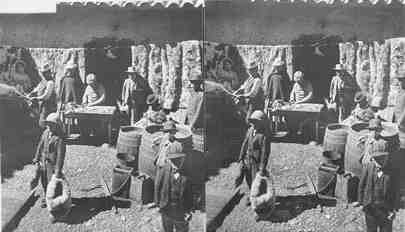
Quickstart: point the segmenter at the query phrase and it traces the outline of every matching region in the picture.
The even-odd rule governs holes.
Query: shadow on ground
[[[304,211],[312,209],[317,208],[318,205],[322,205],[320,209],[321,211],[323,206],[332,207],[336,206],[336,200],[322,200],[318,198],[314,195],[299,195],[297,196],[293,196],[277,197],[276,206],[274,210],[270,212],[263,212],[257,219],[261,221],[268,221],[276,223],[286,222],[295,218],[304,212]]]
[[[211,221],[207,226],[207,232],[213,232],[222,225],[226,217],[232,212],[235,207],[235,206],[239,204],[244,195],[244,193],[237,193],[226,205],[214,220]],[[214,200],[216,199],[211,199]]]

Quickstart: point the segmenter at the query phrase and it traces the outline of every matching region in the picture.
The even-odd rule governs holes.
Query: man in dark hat
[[[385,163],[387,159],[387,153],[374,153],[367,164],[363,169],[359,184],[358,195],[359,203],[363,206],[363,210],[365,213],[367,232],[375,232],[378,230],[381,232],[392,232],[392,223],[395,216],[395,194],[391,177]]]
[[[260,74],[258,72],[258,64],[254,61],[249,64],[248,68],[248,72],[249,76],[248,78],[242,85],[239,89],[234,92],[238,99],[245,99],[247,106],[246,121],[249,125],[249,119],[251,114],[256,110],[262,110],[264,106],[263,92],[261,86],[261,82],[262,82]]]
[[[167,232],[180,231],[184,232],[189,231],[189,221],[191,220],[192,200],[192,192],[190,183],[187,178],[183,173],[183,167],[185,155],[184,153],[175,152],[167,154],[167,161],[161,169],[160,177],[162,181],[156,186],[155,191],[158,197],[157,204],[161,212],[163,232]]]
[[[165,133],[163,137],[153,142],[155,148],[158,148],[157,154],[154,163],[156,167],[155,190],[156,188],[157,190],[162,183],[163,179],[163,169],[168,162],[168,157],[167,159],[168,154],[172,153],[176,153],[183,152],[183,147],[181,143],[177,141],[175,136],[177,131],[176,124],[172,121],[168,121],[163,124],[162,131]],[[154,202],[159,206],[160,198],[159,191],[155,191],[154,198]]]
[[[191,97],[187,111],[186,122],[192,129],[200,128],[204,128],[203,121],[203,108],[204,94],[202,86],[203,84],[203,80],[201,75],[194,75],[189,78],[190,82],[193,87],[193,92],[191,92]]]
[[[328,108],[332,108],[332,106],[336,107],[337,112],[339,116],[339,120],[340,122],[347,118],[350,114],[353,106],[354,98],[355,93],[357,88],[356,84],[353,78],[350,77],[344,68],[343,64],[336,64],[334,70],[336,74],[332,79],[330,86],[329,96],[329,100],[327,100]]]
[[[242,162],[241,169],[242,167],[249,189],[251,188],[252,182],[255,177],[257,172],[264,173],[267,165],[268,158],[270,154],[270,147],[271,145],[269,137],[270,133],[266,130],[265,126],[266,116],[262,111],[254,111],[249,118],[250,127],[247,132],[244,140],[242,144],[239,158],[239,162]],[[250,204],[249,198],[247,198],[247,204]]]
[[[123,107],[128,107],[128,112],[130,116],[130,121],[131,125],[135,124],[141,118],[143,114],[146,110],[146,101],[148,94],[152,93],[152,92],[147,83],[140,75],[137,71],[135,67],[128,67],[128,70],[125,72],[128,74],[128,78],[124,82],[122,90],[122,99],[121,97]]]

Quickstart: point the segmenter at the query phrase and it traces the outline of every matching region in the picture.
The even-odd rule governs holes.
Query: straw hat
[[[343,64],[336,64],[333,70],[336,70],[338,71],[341,70],[339,71],[344,70]]]
[[[61,125],[61,121],[59,116],[58,113],[54,112],[52,113],[50,113],[47,117],[45,121],[47,123],[51,123],[55,124],[59,126]]]
[[[264,120],[266,116],[262,111],[258,110],[255,111],[250,115],[249,120],[250,122],[255,121],[262,121]]]

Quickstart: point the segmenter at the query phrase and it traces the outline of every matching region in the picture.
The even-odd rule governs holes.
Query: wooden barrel
[[[400,143],[400,147],[403,149],[405,149],[405,132],[400,130],[398,134],[399,141]]]
[[[117,152],[119,153],[123,153],[130,154],[134,156],[138,155],[139,148],[141,141],[142,134],[144,130],[142,128],[131,126],[122,126],[119,131],[119,133],[117,143]]]
[[[151,133],[144,131],[142,137],[141,144],[139,150],[139,162],[138,164],[139,168],[139,172],[147,175],[154,179],[156,172],[156,168],[154,164],[154,161],[156,157],[159,147],[153,148],[153,141],[164,136],[163,132],[159,132]],[[183,146],[183,151],[187,155],[192,151],[193,143],[191,130],[187,126],[183,125],[176,125],[177,129],[176,138]]]
[[[348,131],[348,127],[344,125],[340,124],[330,124],[326,127],[325,134],[323,144],[324,150],[329,151],[336,151],[343,155],[345,154],[345,148],[347,139]]]
[[[204,152],[204,130],[205,129],[201,128],[192,131],[193,149],[197,151]]]
[[[330,164],[323,163],[319,168],[318,171],[318,184],[317,186],[318,192],[324,195],[330,196],[334,196],[337,177],[337,172],[339,168],[338,166]]]
[[[364,146],[358,144],[359,138],[365,135],[369,132],[367,123],[356,123],[350,127],[350,129],[348,132],[346,145],[345,149],[344,164],[345,171],[351,173],[355,176],[361,176],[362,166],[360,160],[364,152]]]

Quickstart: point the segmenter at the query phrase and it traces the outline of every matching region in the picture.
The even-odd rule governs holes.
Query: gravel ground
[[[53,231],[57,232],[68,231],[152,231],[160,231],[160,216],[156,209],[147,209],[139,205],[132,205],[131,208],[120,208],[118,214],[115,214],[104,197],[103,189],[98,185],[100,184],[99,175],[103,175],[105,180],[110,184],[112,177],[112,169],[115,164],[115,150],[110,148],[76,145],[70,145],[67,149],[64,172],[71,186],[73,203],[78,203],[72,210],[68,218],[61,222],[50,224],[47,210],[39,207],[39,199],[35,204],[21,221],[16,231]],[[190,227],[190,231],[203,231],[204,223],[204,214],[197,211],[193,216]]]
[[[335,207],[324,207],[324,211],[322,214],[319,207],[312,203],[311,199],[304,196],[310,194],[311,189],[308,185],[292,190],[286,187],[294,187],[306,182],[305,173],[308,173],[316,183],[317,169],[322,160],[319,146],[304,145],[288,143],[273,143],[271,157],[269,161],[269,168],[274,176],[276,188],[276,193],[279,198],[283,202],[276,212],[264,221],[255,222],[255,213],[251,208],[246,206],[246,195],[237,203],[232,210],[225,218],[222,224],[217,230],[226,232],[249,231],[270,231],[279,232],[310,231],[314,232],[333,231],[352,232],[365,231],[365,226],[364,215],[359,208],[355,208],[351,206],[346,207],[344,203],[339,201]],[[232,188],[238,165],[234,163],[227,168],[221,170],[217,176],[211,178],[206,185],[231,190]],[[400,210],[394,222],[394,231],[405,231],[405,210]],[[296,211],[292,214],[285,209],[295,207]],[[241,191],[245,192],[247,189],[245,183]]]

